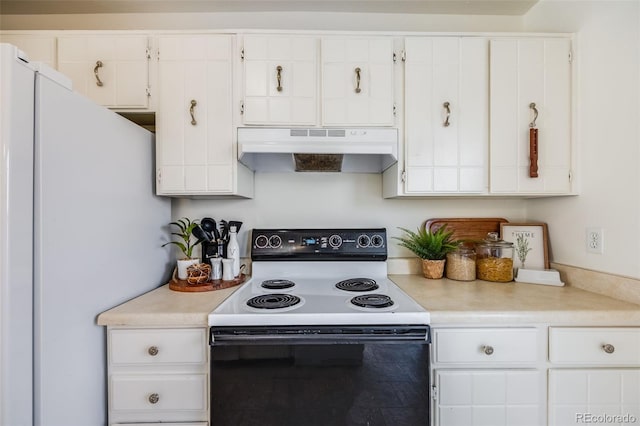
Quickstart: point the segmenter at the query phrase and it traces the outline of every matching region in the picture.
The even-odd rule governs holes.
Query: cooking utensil
[[[239,232],[241,227],[243,223],[244,222],[236,221],[229,221],[229,227],[234,226],[236,227],[236,232]]]
[[[201,225],[202,229],[208,233],[210,237],[210,239],[215,240],[219,239],[219,235],[216,222],[213,218],[206,217],[201,220]]]
[[[201,243],[205,241],[209,243],[212,241],[209,235],[204,231],[200,225],[196,225],[193,230],[192,232],[194,236],[198,239],[197,243]]]
[[[229,224],[226,220],[222,220],[219,223],[221,226],[220,234],[221,232],[220,238],[224,241],[228,241]]]

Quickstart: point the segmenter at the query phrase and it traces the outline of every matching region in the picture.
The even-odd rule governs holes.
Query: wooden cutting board
[[[500,224],[509,222],[503,218],[432,218],[425,221],[425,228],[433,232],[446,224],[449,231],[454,231],[453,236],[454,240],[462,240],[477,241],[485,239],[488,232],[500,232]]]

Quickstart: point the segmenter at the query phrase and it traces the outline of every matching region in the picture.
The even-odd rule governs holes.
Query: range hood
[[[238,131],[238,160],[251,169],[260,172],[310,171],[329,172],[379,173],[397,162],[398,142],[397,129],[385,128],[352,128],[346,129],[330,128],[257,128],[240,127]]]

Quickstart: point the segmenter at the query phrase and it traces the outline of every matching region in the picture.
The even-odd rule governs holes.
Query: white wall
[[[578,103],[578,124],[576,135],[579,148],[580,196],[561,199],[530,200],[525,204],[528,218],[545,221],[549,225],[553,261],[595,270],[640,278],[640,65],[640,4],[637,0],[617,1],[571,1],[543,0],[525,15],[524,29],[528,31],[547,31],[576,32],[577,38],[576,57],[579,79],[575,87]],[[590,226],[602,227],[604,231],[604,255],[590,254],[585,250],[586,230]]]
[[[382,198],[382,179],[380,175],[369,174],[325,173],[257,173],[255,180],[255,198],[250,200],[202,200],[176,199],[173,203],[173,216],[178,217],[186,216],[193,218],[212,217],[217,220],[239,220],[244,222],[240,236],[241,248],[247,256],[247,229],[265,227],[387,227],[389,237],[401,234],[397,227],[415,229],[428,218],[449,217],[503,217],[513,220],[521,220],[524,216],[524,201],[501,199],[472,199],[386,200]],[[390,241],[389,257],[411,257],[410,253]]]

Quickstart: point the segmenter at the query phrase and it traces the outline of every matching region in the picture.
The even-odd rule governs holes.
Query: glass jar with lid
[[[478,279],[496,282],[508,282],[513,280],[513,255],[514,251],[513,244],[500,239],[497,232],[489,232],[486,239],[476,245],[476,274]]]
[[[473,244],[463,243],[457,247],[457,249],[447,254],[445,269],[445,274],[447,278],[460,281],[472,281],[476,279],[476,253]]]

